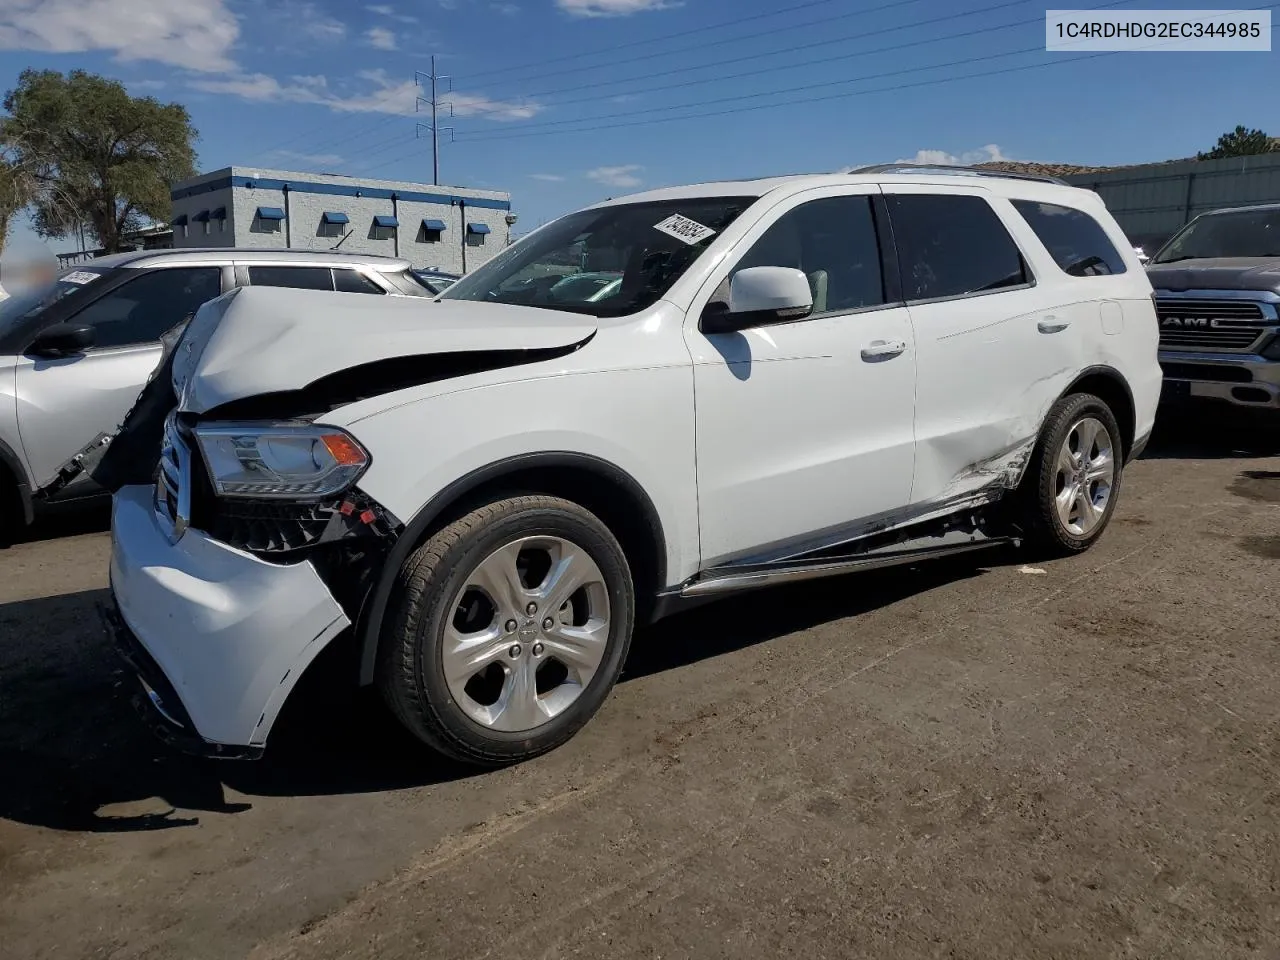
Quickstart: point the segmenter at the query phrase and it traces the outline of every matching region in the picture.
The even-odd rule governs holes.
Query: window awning
[[[374,225],[378,227],[387,228],[391,228],[398,227],[398,220],[395,216],[389,215],[378,215],[374,217]]]
[[[442,232],[446,230],[447,226],[444,221],[437,219],[423,219],[422,223],[423,229],[429,232]]]
[[[210,211],[206,210],[203,210],[192,216],[192,221],[200,223],[209,221],[210,217]]]
[[[186,214],[182,214],[173,218],[170,225],[173,226],[184,226],[188,224],[189,218]]]
[[[488,234],[492,231],[488,225],[481,223],[467,223],[467,232],[471,234],[484,235]]]
[[[336,211],[325,211],[322,217],[323,222],[327,224],[349,224],[349,217],[344,212]]]
[[[282,208],[270,207],[257,207],[257,215],[260,220],[281,221],[285,219],[285,214]]]
[[[218,220],[226,220],[226,207],[220,207],[213,210],[210,215],[211,219]]]

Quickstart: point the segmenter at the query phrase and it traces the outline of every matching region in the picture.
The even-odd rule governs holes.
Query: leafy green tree
[[[1280,143],[1259,129],[1247,129],[1239,124],[1233,131],[1224,134],[1219,138],[1215,147],[1210,151],[1198,154],[1198,160],[1213,159],[1264,154],[1280,149]]]
[[[23,166],[0,153],[0,253],[3,250],[14,216],[29,204],[34,194],[34,180]]]
[[[185,107],[179,104],[163,104],[151,97],[132,98],[121,83],[82,71],[62,72],[28,70],[21,73],[17,87],[6,94],[3,105],[9,115],[0,120],[0,144],[26,180],[35,229],[44,237],[65,237],[84,223],[108,252],[120,250],[124,234],[170,216],[170,184],[194,175],[196,158],[193,144],[197,136]]]

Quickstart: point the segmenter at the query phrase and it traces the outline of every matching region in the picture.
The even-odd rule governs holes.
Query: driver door
[[[111,290],[66,319],[68,323],[89,325],[94,331],[96,345],[81,354],[53,359],[23,355],[17,361],[16,382],[18,430],[36,490],[54,481],[61,467],[100,434],[113,434],[126,415],[161,356],[160,336],[204,303],[222,293],[222,269],[218,265],[137,270],[138,276]],[[65,497],[93,492],[79,483],[66,488]]]
[[[878,187],[853,185],[818,189],[782,201],[743,237],[741,258],[727,260],[693,304],[685,335],[694,361],[698,490],[703,568],[735,562],[778,560],[842,541],[899,517],[910,500],[914,465],[915,339],[910,317],[898,298],[895,278],[884,270],[887,238]],[[760,266],[796,267],[807,275],[814,298],[813,314],[797,322],[773,324],[730,333],[703,334],[699,321],[707,303],[727,301],[729,280],[737,270]]]

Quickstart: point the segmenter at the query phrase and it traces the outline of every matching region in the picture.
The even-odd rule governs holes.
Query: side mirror
[[[51,326],[42,331],[26,351],[31,356],[53,359],[80,354],[94,346],[95,336],[93,328],[84,324],[60,323]]]
[[[798,269],[781,267],[763,266],[743,269],[735,273],[730,283],[728,307],[721,304],[710,304],[702,317],[702,329],[705,334],[738,331],[757,326],[795,321],[808,316],[813,310],[813,296],[807,277]]]

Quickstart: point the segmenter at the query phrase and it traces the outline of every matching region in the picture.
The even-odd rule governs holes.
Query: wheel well
[[[450,503],[424,533],[420,540],[482,504],[514,494],[540,494],[562,498],[581,505],[600,519],[618,539],[630,566],[636,592],[638,623],[655,595],[663,586],[666,563],[664,538],[652,505],[634,482],[606,471],[587,466],[539,465],[519,468],[486,480]]]
[[[658,514],[642,487],[630,476],[607,462],[573,454],[548,454],[492,465],[462,479],[425,507],[421,513],[410,522],[388,556],[360,615],[357,633],[360,650],[360,683],[373,682],[377,648],[396,572],[412,551],[438,530],[485,503],[515,494],[541,494],[571,500],[595,514],[617,538],[630,566],[636,594],[636,623],[646,623],[666,576],[666,543]]]
[[[1119,374],[1108,369],[1097,369],[1088,372],[1075,381],[1063,396],[1084,392],[1093,394],[1106,403],[1115,417],[1121,432],[1122,449],[1127,458],[1135,443],[1136,417],[1132,396],[1126,384]]]

